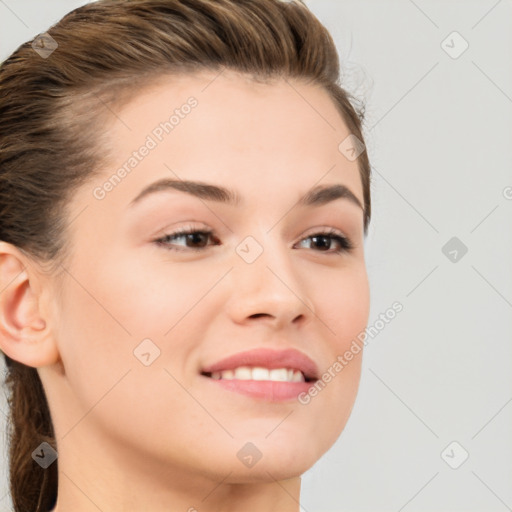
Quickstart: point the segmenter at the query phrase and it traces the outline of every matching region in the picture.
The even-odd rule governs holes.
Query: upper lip
[[[310,358],[298,350],[292,349],[279,350],[271,349],[254,349],[247,351],[237,353],[205,367],[201,370],[203,374],[231,370],[241,366],[258,367],[262,367],[270,369],[283,368],[298,370],[302,372],[307,380],[318,380],[318,368],[315,362]]]

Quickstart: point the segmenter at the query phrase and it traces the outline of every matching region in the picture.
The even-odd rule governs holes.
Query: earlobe
[[[48,322],[41,310],[40,292],[42,288],[39,281],[40,277],[35,265],[17,247],[4,242],[0,242],[0,348],[7,356],[28,366],[37,367],[50,365],[60,360],[56,344],[52,337]]]

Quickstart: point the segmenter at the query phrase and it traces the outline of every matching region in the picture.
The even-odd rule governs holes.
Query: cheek
[[[59,312],[60,318],[57,338],[72,396],[67,396],[66,416],[63,420],[63,432],[79,423],[83,429],[90,421],[104,429],[114,429],[126,442],[143,429],[157,428],[170,430],[179,438],[186,435],[180,422],[169,424],[168,419],[178,410],[198,423],[204,420],[194,404],[171,375],[188,387],[184,375],[189,370],[185,366],[194,347],[190,340],[194,338],[193,329],[201,330],[201,317],[194,316],[193,307],[212,285],[199,283],[188,275],[178,272],[164,280],[148,273],[134,272],[137,266],[117,264],[102,259],[102,265],[96,269],[75,267],[64,288]],[[152,359],[159,354],[149,366],[143,365],[141,352],[134,353],[144,339],[150,339],[155,345],[145,345]],[[163,418],[167,418],[165,424],[159,423],[155,410]],[[82,424],[85,415],[88,420]]]
[[[94,268],[83,267],[76,269],[77,279],[86,284],[86,291],[71,280],[69,284],[69,296],[66,300],[69,316],[88,330],[90,340],[99,338],[90,335],[95,332],[103,339],[103,344],[116,345],[118,339],[130,339],[130,346],[146,338],[155,337],[161,339],[172,332],[184,319],[194,315],[194,309],[222,274],[211,269],[198,273],[191,264],[186,268],[174,263],[157,262],[150,265],[119,255],[119,257],[102,258],[101,264]]]
[[[330,341],[330,348],[338,355],[347,349],[356,338],[364,331],[368,321],[370,306],[370,295],[368,278],[365,266],[361,264],[341,271],[337,277],[327,280],[324,286],[316,285],[317,295],[315,303],[318,307],[316,314],[330,334],[326,339]]]
[[[325,361],[322,368],[321,381],[318,385],[318,393],[313,392],[312,400],[318,408],[317,412],[321,414],[321,409],[338,411],[337,415],[330,415],[330,428],[335,430],[335,436],[341,431],[347,420],[356,398],[360,378],[364,339],[361,335],[365,332],[368,320],[370,307],[370,295],[368,278],[365,266],[361,264],[341,272],[336,280],[332,281],[321,291],[316,303],[321,306],[316,312],[318,316],[329,329],[326,339],[329,356]]]
[[[146,337],[152,334],[161,337],[167,335],[184,320],[194,316],[194,310],[200,303],[203,298],[223,274],[210,267],[205,269],[204,263],[198,262],[198,268],[189,263],[184,266],[172,261],[166,262],[157,261],[152,264],[142,265],[127,259],[124,264],[118,264],[108,278],[112,286],[105,300],[109,302],[119,318],[136,338]]]
[[[155,362],[151,364],[162,372],[164,367],[186,374],[194,360],[189,357],[203,337],[212,319],[202,311],[208,301],[207,294],[223,274],[221,269],[198,272],[191,264],[186,270],[178,264],[141,265],[131,259],[119,256],[101,257],[101,265],[92,266],[86,260],[78,260],[70,271],[72,275],[65,285],[59,317],[60,331],[58,335],[63,361],[73,385],[85,396],[94,397],[101,394],[112,379],[119,378],[129,369],[149,369],[140,361],[142,346]],[[94,379],[87,378],[87,369],[94,368]]]

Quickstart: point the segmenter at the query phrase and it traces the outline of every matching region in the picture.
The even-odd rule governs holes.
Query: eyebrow
[[[141,201],[144,197],[157,192],[168,190],[177,190],[202,199],[237,206],[241,205],[244,201],[236,191],[219,186],[198,181],[179,180],[167,179],[161,179],[151,184],[142,190],[130,203],[130,207]],[[298,201],[295,205],[302,206],[318,206],[326,204],[338,199],[345,199],[356,205],[364,211],[364,207],[354,193],[346,186],[342,184],[336,184],[332,185],[319,185],[306,192]]]

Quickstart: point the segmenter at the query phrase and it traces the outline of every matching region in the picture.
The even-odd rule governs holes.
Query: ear
[[[40,367],[53,364],[59,360],[59,354],[57,345],[52,335],[50,321],[45,312],[50,310],[44,307],[44,275],[37,264],[14,245],[0,241],[0,349],[10,358],[31,367]]]

